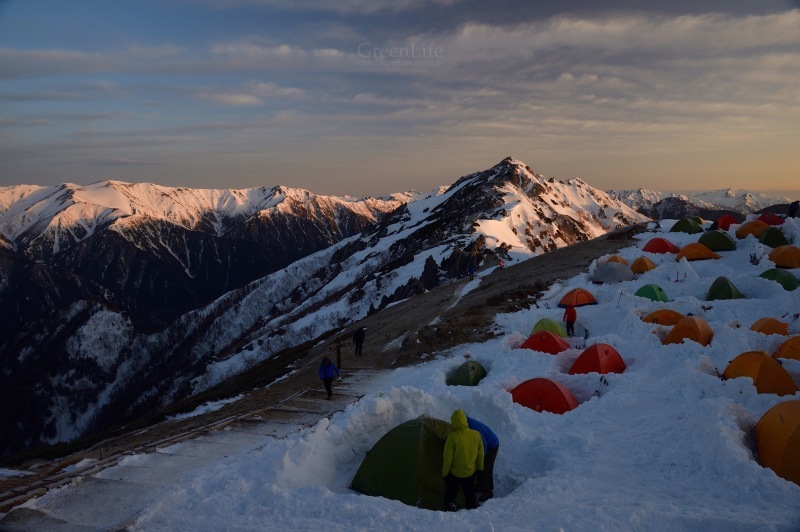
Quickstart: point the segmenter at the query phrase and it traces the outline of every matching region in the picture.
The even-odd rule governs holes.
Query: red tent
[[[513,402],[520,404],[539,412],[545,411],[557,414],[562,414],[577,407],[578,403],[570,391],[561,384],[546,378],[534,378],[521,383],[511,391]]]
[[[757,218],[757,219],[768,224],[773,226],[778,225],[782,225],[785,220],[780,216],[776,214],[772,213],[764,213]]]
[[[731,225],[738,223],[734,217],[729,214],[724,214],[717,219],[717,224],[718,228],[724,231],[728,231]]]
[[[676,245],[665,239],[660,237],[650,239],[643,248],[643,251],[662,254],[667,253],[672,253],[677,254],[681,250]]]
[[[572,290],[562,297],[558,306],[564,308],[568,306],[578,307],[586,305],[597,304],[595,297],[591,293],[584,289],[581,288],[577,288]]]
[[[625,363],[615,348],[607,344],[599,343],[591,346],[584,350],[578,358],[574,362],[568,373],[571,375],[577,374],[598,373],[602,374],[611,373],[622,373],[626,368]]]
[[[560,336],[545,330],[540,330],[535,333],[526,340],[520,347],[542,352],[549,353],[555,355],[571,347]]]

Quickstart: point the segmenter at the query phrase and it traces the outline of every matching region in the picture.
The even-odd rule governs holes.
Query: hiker
[[[800,200],[796,200],[789,204],[787,216],[789,218],[795,218],[797,217],[798,209],[800,206]]]
[[[492,498],[494,486],[493,475],[494,464],[499,450],[499,439],[495,433],[486,425],[479,421],[467,416],[468,427],[473,430],[477,431],[481,436],[484,450],[484,468],[476,474],[477,488],[481,495],[478,500],[482,502]]]
[[[353,339],[355,346],[355,355],[358,356],[362,355],[363,341],[364,343],[366,333],[365,332],[366,327],[361,327],[357,329],[353,335]]]
[[[471,282],[474,278],[475,272],[475,266],[474,262],[470,261],[468,266],[469,278]]]
[[[574,334],[574,325],[577,318],[577,314],[575,309],[573,305],[568,305],[565,310],[563,317],[563,321],[565,322],[566,326],[566,331],[569,337],[572,337]]]
[[[451,414],[451,423],[454,430],[447,437],[444,448],[442,474],[445,484],[444,505],[445,511],[457,511],[455,500],[460,487],[463,491],[467,509],[474,509],[478,507],[475,491],[475,473],[484,470],[484,452],[481,434],[469,428],[466,415],[463,410],[457,409]]]
[[[319,378],[323,381],[325,389],[327,393],[327,399],[332,399],[332,383],[334,376],[339,377],[339,370],[329,357],[324,357],[319,368]]]

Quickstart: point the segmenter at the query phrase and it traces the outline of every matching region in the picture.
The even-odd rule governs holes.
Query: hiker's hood
[[[466,415],[464,411],[459,408],[452,413],[451,418],[451,423],[454,429],[468,428],[468,424]]]

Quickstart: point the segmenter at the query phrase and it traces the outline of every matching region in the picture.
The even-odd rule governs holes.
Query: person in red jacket
[[[577,318],[577,314],[575,308],[570,304],[565,310],[563,317],[563,321],[565,322],[566,326],[566,332],[571,338],[574,334],[574,325]]]

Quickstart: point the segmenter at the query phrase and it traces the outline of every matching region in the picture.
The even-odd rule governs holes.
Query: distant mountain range
[[[725,189],[703,192],[687,195],[668,193],[644,189],[609,191],[609,195],[618,199],[638,212],[655,219],[677,219],[685,217],[698,215],[704,218],[713,219],[723,213],[731,214],[741,219],[748,214],[758,212],[776,205],[787,205],[793,200],[783,197],[774,197],[744,190]],[[784,213],[786,207],[782,207]]]
[[[5,454],[33,446],[70,440],[146,414],[212,386],[287,349],[344,328],[368,314],[466,274],[469,264],[488,269],[599,236],[616,228],[647,220],[642,211],[671,199],[650,191],[605,193],[578,179],[563,182],[543,177],[522,162],[508,158],[489,169],[459,178],[453,185],[426,195],[412,192],[381,198],[336,198],[284,187],[237,190],[203,190],[106,181],[87,186],[63,185],[56,187],[21,186],[0,188],[0,307],[5,310],[0,326],[0,451]]]

